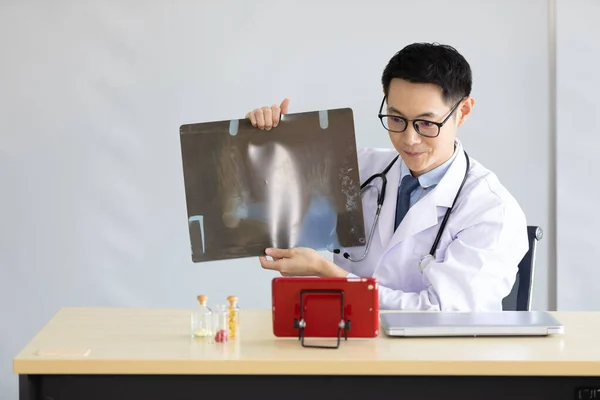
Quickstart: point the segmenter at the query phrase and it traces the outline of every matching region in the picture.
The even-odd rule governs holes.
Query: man
[[[502,311],[502,301],[509,293],[515,281],[518,265],[528,249],[526,219],[519,205],[494,174],[465,153],[457,136],[458,127],[463,125],[473,109],[474,101],[471,95],[472,78],[469,63],[453,48],[445,45],[417,43],[403,48],[390,60],[383,73],[382,80],[384,96],[380,111],[381,124],[387,129],[394,149],[361,149],[358,155],[360,182],[385,169],[399,155],[387,173],[387,189],[379,220],[368,253],[359,261],[365,248],[345,249],[331,262],[310,248],[266,249],[266,255],[273,258],[259,257],[262,268],[279,271],[283,276],[304,275],[340,277],[371,276],[378,279],[381,309],[464,311]],[[256,128],[269,130],[277,127],[281,114],[287,114],[289,102],[286,98],[280,106],[265,107],[249,112],[246,116]],[[366,190],[362,197],[367,234],[374,222],[377,190]],[[446,212],[455,203],[433,254],[429,256]],[[376,180],[371,184],[381,188],[381,180]]]

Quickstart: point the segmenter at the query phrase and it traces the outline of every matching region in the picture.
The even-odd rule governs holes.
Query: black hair
[[[393,56],[384,70],[382,77],[382,82],[385,95],[388,95],[389,86],[393,78],[399,78],[414,83],[429,83],[438,85],[442,88],[444,100],[448,105],[470,95],[472,86],[472,72],[469,64],[463,56],[453,47],[436,43],[414,43],[405,47]]]

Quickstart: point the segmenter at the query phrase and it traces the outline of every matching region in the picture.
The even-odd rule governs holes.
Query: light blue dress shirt
[[[441,180],[457,156],[457,151],[455,146],[455,150],[451,158],[444,163],[432,170],[422,175],[418,178],[419,182],[419,186],[410,194],[410,208],[420,199],[433,189]],[[409,169],[405,163],[401,163],[401,170],[400,183],[403,177],[411,173]]]

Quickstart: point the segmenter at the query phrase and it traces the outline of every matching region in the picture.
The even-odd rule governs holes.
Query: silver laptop
[[[502,311],[498,312],[396,312],[382,313],[380,318],[383,331],[389,336],[522,336],[544,336],[564,333],[564,326],[551,314],[541,311]]]

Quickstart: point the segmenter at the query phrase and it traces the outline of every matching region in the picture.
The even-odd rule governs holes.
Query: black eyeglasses
[[[405,131],[407,129],[409,122],[411,122],[416,132],[425,137],[434,138],[438,136],[440,132],[440,130],[453,114],[464,99],[463,98],[454,106],[446,117],[442,122],[435,122],[422,119],[418,119],[410,120],[397,115],[381,114],[386,98],[384,95],[379,111],[378,116],[385,129],[391,132],[396,132],[400,133]]]

